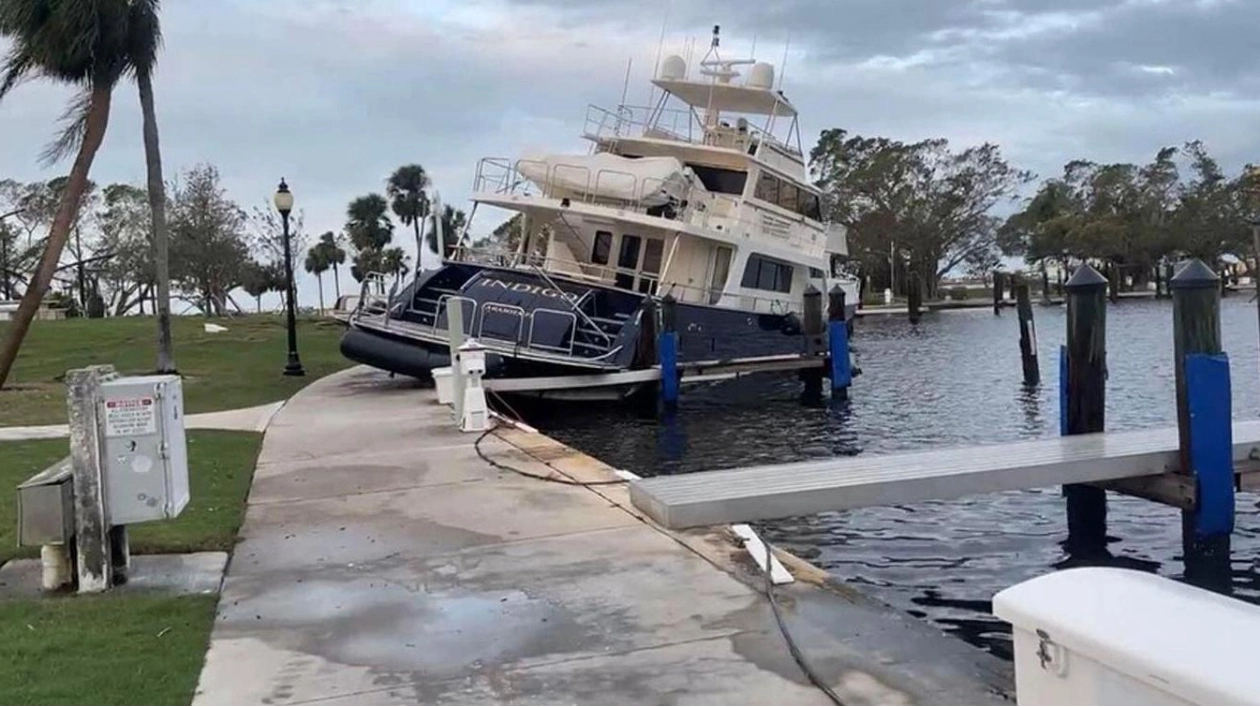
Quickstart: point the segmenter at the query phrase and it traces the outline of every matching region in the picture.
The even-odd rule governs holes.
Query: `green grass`
[[[165,597],[133,594],[22,600],[0,602],[0,704],[134,704],[147,705],[190,704],[196,685],[213,624],[216,596]]]
[[[340,353],[338,345],[344,326],[330,319],[300,318],[297,344],[307,376],[300,379],[281,375],[287,357],[286,330],[282,316],[265,314],[227,318],[173,317],[174,355],[183,380],[186,412],[195,413],[248,407],[286,399],[313,379],[352,365]],[[151,373],[155,364],[156,323],[153,317],[122,317],[105,319],[79,319],[33,322],[5,389],[0,390],[0,426],[65,423],[66,413],[63,377],[67,370],[93,364],[113,364],[121,374]],[[210,335],[203,330],[207,321],[227,327],[228,331]],[[0,337],[8,326],[0,322]]]
[[[132,552],[139,554],[231,549],[243,517],[244,507],[262,437],[259,433],[200,430],[188,431],[189,468],[191,500],[179,517],[174,520],[139,524],[128,527]],[[14,486],[68,454],[67,441],[63,439],[0,443],[0,494],[8,495],[0,503],[0,563],[15,557],[33,557],[38,555],[38,548],[16,548],[17,507]]]
[[[0,601],[0,704],[189,704],[194,692],[213,624],[216,596],[162,596],[146,594],[109,594],[90,597],[69,596]],[[129,528],[132,553],[141,554],[232,549],[240,524],[262,436],[251,432],[193,430],[188,433],[191,501],[175,520],[134,525]],[[66,439],[0,443],[0,493],[10,493],[13,486],[68,454]],[[12,495],[0,505],[0,563],[19,556],[37,556],[37,548],[15,548],[16,502]]]

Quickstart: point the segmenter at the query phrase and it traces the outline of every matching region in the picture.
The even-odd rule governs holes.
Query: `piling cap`
[[[813,295],[819,295],[822,293],[818,289],[813,283],[809,283],[806,288],[804,293],[806,296]]]
[[[830,294],[836,294],[838,293],[843,294],[844,292],[843,288],[838,284],[834,284],[830,291]]]
[[[1169,282],[1170,289],[1204,289],[1218,287],[1219,279],[1215,272],[1201,260],[1196,258],[1189,261]]]
[[[1064,286],[1066,290],[1077,291],[1106,288],[1108,280],[1089,264],[1086,263],[1077,269],[1068,281]]]

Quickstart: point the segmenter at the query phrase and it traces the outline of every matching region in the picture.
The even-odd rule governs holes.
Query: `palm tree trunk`
[[[43,254],[34,276],[24,295],[7,334],[0,356],[0,388],[5,385],[25,336],[56,271],[73,223],[76,219],[87,184],[91,166],[103,140],[108,124],[112,85],[94,85],[90,100],[83,138],[55,216]]]
[[[324,299],[322,289],[322,272],[316,272],[319,298],[319,309],[321,317],[324,313]]]
[[[168,251],[169,241],[165,211],[165,194],[158,132],[151,75],[148,70],[141,70],[136,74],[143,117],[143,133],[147,170],[147,184],[151,215],[155,277],[157,291],[155,305],[158,327],[157,373],[174,373],[176,369],[173,354],[170,313],[170,289]]]
[[[339,284],[339,277],[338,268],[336,264],[332,265],[332,270],[334,275],[335,289],[337,298],[340,299],[341,296]]]

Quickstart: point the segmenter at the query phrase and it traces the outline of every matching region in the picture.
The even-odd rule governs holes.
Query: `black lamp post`
[[[289,217],[295,201],[283,177],[274,198],[275,205],[282,218],[286,285],[287,332],[288,338],[288,359],[283,374],[287,376],[304,376],[305,372],[299,358],[296,336],[295,305],[295,290],[293,278],[289,223]]]

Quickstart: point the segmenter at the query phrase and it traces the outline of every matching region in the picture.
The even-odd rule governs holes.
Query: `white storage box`
[[[1110,568],[1079,568],[1046,575],[1009,588],[993,597],[994,614],[1013,625],[1017,700],[1019,705],[1083,705],[1260,704],[1260,670],[1256,670],[1256,657],[1260,652],[1260,607],[1145,572]]]
[[[438,401],[440,404],[449,405],[453,404],[454,397],[453,386],[453,382],[451,376],[452,371],[451,367],[432,368],[432,374],[435,384]]]

